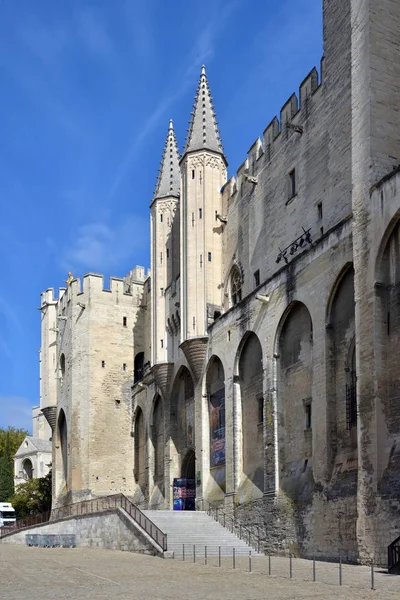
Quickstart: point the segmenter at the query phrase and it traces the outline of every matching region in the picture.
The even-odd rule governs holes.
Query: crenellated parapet
[[[282,106],[278,117],[274,116],[263,132],[262,140],[258,137],[248,150],[247,157],[237,170],[236,178],[231,178],[223,188],[224,196],[230,198],[241,186],[245,179],[256,186],[257,182],[254,177],[259,169],[260,163],[269,162],[293,134],[299,136],[303,134],[305,125],[309,115],[309,107],[311,99],[321,85],[317,69],[314,67],[300,85],[298,95],[294,92]],[[263,156],[266,161],[261,161]]]

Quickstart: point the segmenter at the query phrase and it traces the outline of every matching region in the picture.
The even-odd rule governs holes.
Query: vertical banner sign
[[[221,389],[214,393],[210,397],[210,445],[211,449],[210,456],[210,467],[217,467],[225,464],[225,390]]]

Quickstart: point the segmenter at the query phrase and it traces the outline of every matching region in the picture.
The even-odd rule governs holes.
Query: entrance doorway
[[[195,479],[195,453],[193,449],[190,449],[187,453],[182,463],[181,472],[181,478],[193,480]]]

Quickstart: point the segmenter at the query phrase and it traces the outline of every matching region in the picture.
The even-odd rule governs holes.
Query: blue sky
[[[172,117],[181,151],[202,62],[206,67],[231,175],[235,172],[252,144],[314,65],[318,70],[322,51],[322,0],[211,0],[195,1],[133,0],[0,0],[0,212],[0,426],[31,427],[31,406],[39,403],[40,292],[48,287],[61,287],[69,269],[77,276],[91,271],[123,277],[135,264],[149,265],[149,208],[169,121]]]

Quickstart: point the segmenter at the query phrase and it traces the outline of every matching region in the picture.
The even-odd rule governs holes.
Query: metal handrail
[[[258,523],[251,523],[243,524],[233,515],[227,513],[224,509],[217,505],[214,505],[204,500],[202,501],[208,505],[208,507],[206,511],[208,515],[214,518],[218,522],[240,538],[245,541],[256,550],[260,553],[260,529]]]
[[[6,528],[0,529],[0,537],[12,533],[46,522],[58,520],[64,518],[114,510],[121,508],[130,515],[135,522],[140,527],[160,546],[163,551],[167,551],[167,534],[163,532],[135,505],[123,494],[113,494],[115,495],[106,496],[74,503],[54,509],[50,512],[25,518],[18,520],[13,528]]]

